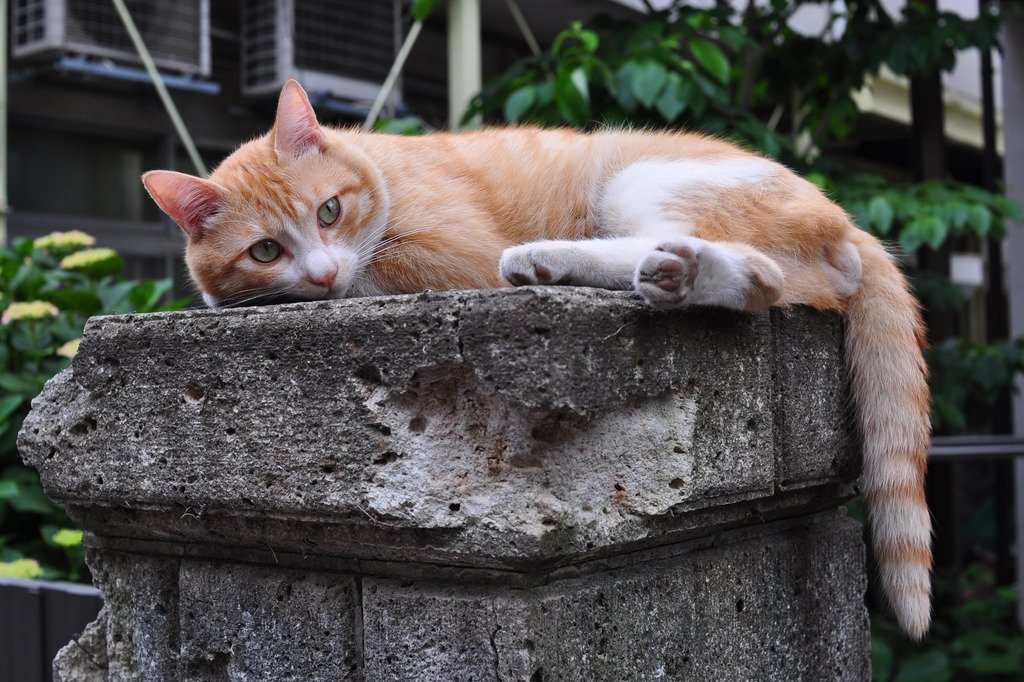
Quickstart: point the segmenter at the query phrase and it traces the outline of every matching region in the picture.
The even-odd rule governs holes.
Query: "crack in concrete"
[[[496,643],[496,637],[501,628],[500,624],[495,623],[495,626],[489,637],[489,641],[494,663],[494,678],[496,681],[501,679],[500,670],[500,657]],[[496,620],[496,616],[493,603],[489,606],[492,618]]]

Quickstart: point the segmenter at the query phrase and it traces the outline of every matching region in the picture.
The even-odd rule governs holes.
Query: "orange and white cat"
[[[146,173],[143,180],[151,195],[187,234],[186,261],[209,306],[269,300],[304,300],[530,284],[566,284],[636,290],[657,309],[707,305],[749,311],[798,304],[842,312],[846,319],[846,353],[864,452],[864,482],[883,587],[902,627],[915,639],[924,636],[930,621],[931,523],[922,488],[930,431],[923,328],[916,302],[886,250],[817,189],[782,166],[716,139],[692,134],[608,130],[592,134],[525,128],[407,137],[339,130],[320,126],[302,88],[292,80],[282,88],[274,129],[231,154],[206,180],[166,170]]]

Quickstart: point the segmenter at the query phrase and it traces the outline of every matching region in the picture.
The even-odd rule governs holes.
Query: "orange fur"
[[[544,282],[637,288],[654,306],[671,307],[697,302],[757,311],[771,305],[805,305],[843,312],[847,321],[846,353],[864,448],[865,486],[883,585],[902,627],[916,639],[924,635],[930,621],[930,522],[922,491],[929,437],[929,400],[923,356],[924,331],[916,303],[890,256],[814,186],[778,165],[719,140],[701,135],[610,130],[587,135],[561,130],[517,128],[403,137],[320,128],[302,90],[292,81],[283,89],[274,130],[242,147],[205,180],[160,170],[143,177],[154,198],[188,232],[187,261],[194,279],[211,304],[245,301],[266,294],[301,299],[509,285],[498,270],[517,284]],[[281,246],[281,256],[269,264],[256,261],[248,249],[265,239]],[[342,217],[331,226],[318,223],[319,211],[332,196],[338,198]]]

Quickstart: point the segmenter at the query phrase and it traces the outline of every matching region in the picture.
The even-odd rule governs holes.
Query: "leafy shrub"
[[[935,617],[929,637],[920,644],[913,643],[900,633],[891,620],[883,617],[872,618],[872,663],[874,679],[880,682],[943,682],[951,680],[967,682],[978,680],[995,681],[1024,679],[1024,636],[1016,626],[1015,611],[1018,595],[1012,587],[997,587],[991,572],[975,564],[959,579],[937,576],[934,581],[935,597]]]
[[[1024,372],[1024,335],[1013,340],[1003,340],[990,344],[973,344],[958,338],[947,339],[927,351],[926,356],[931,373],[932,409],[932,423],[935,428],[950,431],[962,430],[971,425],[978,427],[986,424],[997,401],[1006,397],[1017,375]]]
[[[52,234],[36,240],[20,239],[10,248],[0,248],[0,446],[0,574],[51,579],[88,580],[80,531],[75,530],[61,507],[50,501],[44,494],[36,471],[23,465],[16,451],[16,438],[32,398],[38,394],[47,380],[70,364],[88,316],[104,313],[146,312],[182,308],[188,299],[163,303],[171,288],[171,280],[129,282],[115,276],[123,268],[123,260],[111,249],[93,248],[94,239],[88,235],[77,231]]]
[[[754,145],[775,157],[789,144],[749,110],[736,104],[734,83],[740,80],[740,57],[750,46],[748,36],[733,24],[733,11],[728,5],[706,10],[679,5],[670,13],[654,13],[637,22],[599,18],[585,26],[577,22],[557,37],[549,50],[537,56],[525,58],[485,85],[484,89],[473,101],[465,117],[503,118],[507,121],[546,125],[568,124],[581,129],[605,126],[661,127],[679,125],[729,136]]]
[[[490,81],[475,98],[466,116],[543,125],[569,125],[581,129],[615,126],[698,129],[732,138],[800,169],[853,215],[860,226],[881,239],[898,244],[906,253],[1005,235],[1005,222],[1022,220],[1021,206],[1003,195],[950,179],[900,185],[879,174],[838,174],[836,161],[818,155],[817,145],[829,136],[840,137],[850,131],[857,112],[851,95],[885,64],[896,73],[911,74],[935,67],[952,68],[957,51],[968,45],[990,47],[999,18],[987,12],[970,21],[947,13],[924,16],[911,7],[898,22],[876,3],[832,3],[830,25],[847,27],[837,39],[796,34],[786,23],[793,6],[780,0],[741,11],[726,3],[702,9],[676,3],[670,11],[653,13],[636,20],[597,19],[587,24],[576,23],[558,35],[549,50],[520,60]],[[952,338],[930,352],[934,426],[947,432],[965,430],[974,414],[983,414],[1011,386],[1015,375],[1024,369],[1020,356],[1023,339],[976,346]],[[934,308],[958,308],[964,302],[959,288],[947,278],[911,269],[909,274],[919,298]],[[779,133],[781,111],[792,107],[789,137]],[[801,104],[790,104],[796,90]]]

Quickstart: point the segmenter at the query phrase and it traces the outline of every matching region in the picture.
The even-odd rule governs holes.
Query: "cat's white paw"
[[[500,263],[500,273],[503,278],[515,286],[532,285],[564,285],[575,284],[573,270],[574,260],[572,250],[557,242],[549,243],[531,243],[509,248],[504,251]]]
[[[633,287],[655,308],[674,308],[683,305],[692,290],[698,273],[699,263],[697,250],[690,244],[675,242],[660,244],[653,252],[642,259],[636,270]]]

